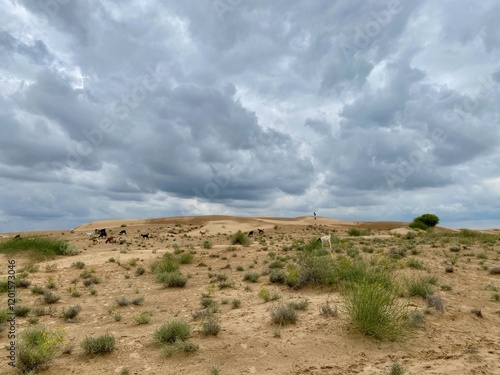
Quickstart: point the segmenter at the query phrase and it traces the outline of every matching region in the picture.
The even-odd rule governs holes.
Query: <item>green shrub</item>
[[[140,266],[136,268],[135,275],[138,276],[143,275],[145,273],[145,269],[142,267]]]
[[[231,307],[234,309],[241,307],[241,301],[238,299],[233,299],[231,302]]]
[[[217,336],[219,333],[221,329],[220,325],[215,319],[211,318],[209,319],[203,323],[202,330],[203,335],[208,336]]]
[[[157,280],[161,282],[167,287],[184,287],[187,283],[187,277],[183,276],[180,272],[166,272],[161,274],[157,274]]]
[[[81,261],[76,261],[78,262],[73,263],[73,266],[79,269],[83,269],[85,267],[85,263]]]
[[[390,374],[391,375],[403,375],[404,373],[404,368],[398,363],[393,363],[391,367]]]
[[[342,257],[336,260],[333,265],[332,276],[331,282],[336,285],[341,285],[352,283],[363,283],[380,284],[389,289],[393,287],[393,278],[387,269],[377,266],[371,266],[361,259],[351,259]]]
[[[406,306],[398,302],[395,294],[383,285],[375,283],[350,283],[344,290],[346,301],[346,309],[351,321],[352,326],[363,334],[381,340],[395,340],[404,337],[408,330],[407,321],[408,314]]]
[[[7,322],[10,317],[10,313],[8,309],[4,309],[0,310],[0,328],[3,323]],[[1,328],[0,330],[1,332]]]
[[[327,256],[317,255],[313,253],[307,253],[301,256],[300,257],[299,262],[300,273],[296,276],[300,279],[296,282],[301,285],[309,284],[318,285],[327,284],[331,282],[333,278],[334,265],[334,261],[328,254]],[[287,278],[290,279],[290,269],[287,269]]]
[[[60,298],[58,295],[48,290],[46,290],[43,295],[43,299],[45,303],[50,304],[56,303]]]
[[[179,257],[179,263],[182,264],[191,264],[193,260],[193,256],[194,257],[192,253],[181,253]]]
[[[276,260],[272,262],[268,265],[269,269],[280,269],[284,268],[284,264],[280,261],[278,260]]]
[[[105,334],[97,337],[88,336],[82,341],[80,345],[84,351],[86,355],[93,354],[102,355],[114,351],[115,347],[115,337],[109,334]]]
[[[200,302],[203,307],[206,308],[211,307],[215,307],[217,306],[217,302],[211,298],[209,297],[203,297]]]
[[[44,328],[27,328],[20,335],[20,342],[17,347],[18,351],[16,366],[22,373],[34,372],[38,370],[46,368],[51,361],[56,356],[64,336],[61,330],[48,330]]]
[[[148,311],[143,311],[145,312],[142,312],[138,315],[134,317],[134,321],[138,324],[140,325],[149,323],[152,315],[152,313]]]
[[[347,234],[350,236],[366,236],[371,234],[371,231],[368,229],[362,229],[352,228],[348,230]]]
[[[272,283],[285,284],[285,282],[286,280],[284,271],[283,271],[279,269],[274,269],[270,272],[269,277],[269,281]]]
[[[278,293],[277,292],[271,293],[266,287],[262,286],[258,294],[259,297],[265,302],[273,301],[277,300],[281,298],[281,295]]]
[[[411,258],[407,260],[406,265],[410,268],[421,270],[426,269],[425,265],[420,261],[414,258]]]
[[[410,296],[419,296],[425,298],[427,295],[435,293],[431,285],[429,278],[425,277],[421,277],[419,278],[410,278],[406,280],[406,284],[408,292]]]
[[[402,248],[391,248],[389,251],[387,256],[392,259],[398,260],[407,256],[406,255],[407,250]]]
[[[81,306],[79,305],[73,305],[68,308],[68,310],[63,310],[63,311],[62,315],[65,320],[69,321],[74,319],[78,315],[81,310]]]
[[[288,305],[289,306],[298,311],[306,310],[309,304],[309,301],[305,299],[301,299],[303,300],[293,301],[289,302]]]
[[[271,320],[273,324],[277,324],[281,326],[288,324],[295,324],[298,318],[298,314],[296,310],[292,307],[284,304],[280,304],[275,307],[271,310]]]
[[[6,293],[8,290],[8,280],[0,280],[0,293]]]
[[[288,265],[284,275],[285,275],[285,284],[290,287],[297,288],[298,288],[302,285],[302,281],[303,279],[300,267],[296,265]]]
[[[140,297],[136,297],[131,300],[130,299],[130,303],[137,306],[142,305],[145,299],[144,296],[138,296]]]
[[[414,223],[416,221],[418,221],[425,224],[428,227],[432,227],[436,226],[439,222],[439,218],[435,215],[426,213],[414,219]]]
[[[426,224],[418,220],[414,220],[413,222],[409,224],[409,227],[413,229],[418,229],[425,230],[429,228]]]
[[[13,312],[14,312],[15,316],[20,317],[25,317],[30,313],[31,309],[29,306],[15,305]]]
[[[66,241],[45,237],[34,236],[30,237],[14,238],[0,244],[0,253],[10,256],[22,253],[27,255],[34,260],[41,260],[52,259],[59,255],[75,255],[80,252]]]
[[[88,278],[83,281],[83,285],[87,287],[88,287],[95,284],[99,284],[101,282],[100,279],[94,276],[93,276],[89,278]]]
[[[245,281],[249,281],[253,283],[257,282],[260,277],[260,274],[255,272],[249,272],[245,274],[243,280]]]
[[[241,244],[239,245],[248,246],[250,245],[250,241],[248,237],[240,230],[238,230],[238,232],[231,236],[230,241],[232,245]]]
[[[126,306],[130,304],[130,301],[124,297],[122,296],[120,297],[116,297],[115,300],[119,307],[120,306]]]
[[[211,249],[212,247],[212,243],[210,241],[206,240],[205,240],[202,245],[203,248],[206,249]]]
[[[151,269],[153,273],[158,274],[174,272],[179,270],[179,259],[178,259],[171,254],[169,253],[165,253],[162,259],[156,261],[151,265]]]
[[[180,341],[185,341],[189,336],[191,332],[191,326],[187,323],[181,320],[174,319],[168,322],[167,322],[162,325],[154,332],[153,336],[156,341],[163,344],[174,343]]]

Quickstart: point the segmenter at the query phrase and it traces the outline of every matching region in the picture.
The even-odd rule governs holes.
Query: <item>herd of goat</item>
[[[106,238],[105,243],[113,243],[122,244],[126,243],[126,239],[121,236],[127,235],[126,230],[121,230],[118,236],[108,236],[106,229],[95,229],[94,232],[86,232],[87,236],[92,240],[94,244],[99,243],[101,238],[102,239]],[[149,233],[143,234],[141,232],[141,237],[144,239],[149,239],[150,237]]]
[[[94,232],[86,232],[86,234],[93,242],[94,245],[100,242],[100,239],[106,239],[104,243],[111,243],[122,244],[126,243],[126,239],[121,236],[127,235],[126,230],[121,230],[118,236],[108,236],[107,232],[105,228],[101,229],[95,229]],[[321,243],[322,248],[327,244],[331,250],[332,249],[331,240],[331,234],[318,237],[317,241]],[[149,233],[144,234],[142,232],[140,235],[142,239],[149,239],[151,238]],[[256,231],[252,230],[247,233],[248,237],[253,237]],[[258,228],[257,230],[259,235],[263,235],[265,230]],[[203,229],[199,231],[201,235],[205,235],[207,232],[207,230]],[[13,239],[20,239],[21,235],[17,234]]]
[[[106,238],[105,243],[111,243],[122,244],[126,243],[126,239],[121,236],[127,235],[126,230],[121,230],[118,236],[112,236],[108,237],[106,229],[95,229],[94,232],[86,232],[87,236],[92,240],[94,244],[99,243],[101,239]],[[331,240],[331,234],[322,236],[317,239],[321,244],[323,248],[327,244],[331,250],[332,249]],[[142,239],[149,239],[151,238],[149,233],[143,234],[141,233],[140,235]],[[256,231],[252,230],[247,233],[248,237],[253,237]],[[260,235],[263,235],[265,230],[258,228],[256,232]],[[200,230],[200,235],[204,235],[208,232],[205,230]]]

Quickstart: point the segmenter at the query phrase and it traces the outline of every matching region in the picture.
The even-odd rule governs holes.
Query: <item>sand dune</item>
[[[500,288],[499,275],[490,275],[484,267],[499,266],[500,244],[473,243],[461,248],[454,273],[445,273],[444,269],[452,242],[405,239],[407,222],[348,222],[322,217],[281,218],[277,217],[242,217],[211,215],[212,216],[106,220],[85,223],[71,230],[27,232],[21,236],[44,235],[66,239],[83,251],[78,255],[39,262],[40,270],[27,276],[33,285],[45,286],[49,277],[54,278],[61,300],[54,305],[52,315],[39,316],[38,324],[48,327],[66,327],[66,344],[75,346],[72,354],[60,354],[43,374],[120,374],[125,366],[133,374],[210,374],[210,367],[217,364],[221,374],[388,374],[393,362],[401,363],[408,374],[500,374],[500,313],[500,303],[491,296]],[[442,296],[445,306],[444,314],[427,308],[425,300],[415,297],[408,300],[413,308],[426,312],[424,326],[415,329],[409,339],[399,342],[382,342],[362,336],[349,328],[349,320],[343,307],[343,297],[335,287],[307,287],[298,290],[269,282],[269,265],[277,259],[292,265],[297,252],[287,249],[295,239],[309,240],[327,232],[339,237],[338,254],[348,257],[348,249],[367,259],[378,259],[393,249],[415,249],[414,254],[396,262],[398,276],[435,276],[438,280],[434,288]],[[153,331],[162,323],[175,317],[191,322],[194,330],[189,339],[200,347],[193,355],[178,353],[167,359],[152,338]],[[195,251],[194,262],[181,266],[182,273],[190,276],[185,288],[166,288],[156,280],[149,267],[152,262],[173,251],[174,243],[182,249]],[[220,304],[217,316],[222,328],[217,337],[206,337],[201,334],[202,321],[193,319],[192,313],[200,309],[200,297],[209,292],[214,275],[224,274],[234,286],[213,291],[213,298]],[[270,323],[270,310],[277,304],[306,298],[309,302],[308,309],[299,313],[298,324],[278,328]],[[105,356],[85,357],[79,345],[84,336],[112,333],[116,339],[116,351]],[[125,228],[128,244],[122,245],[101,243],[93,245],[85,233],[105,227],[112,236]],[[229,235],[241,230],[246,233],[257,228],[264,229],[264,236],[255,235],[250,246],[228,250]],[[73,265],[76,261],[85,262],[85,269],[101,280],[93,296],[83,284],[82,271]],[[47,307],[38,296],[25,289],[17,289],[21,304],[33,307]],[[62,311],[75,304],[81,305],[82,311],[75,322],[65,322],[61,317]],[[121,296],[129,298],[145,296],[144,305],[117,307],[115,299]],[[264,303],[258,295],[262,287],[282,295],[279,301]],[[326,303],[337,307],[340,315],[336,318],[320,316],[320,307]],[[139,326],[133,318],[143,311],[152,312],[151,323]],[[371,229],[370,236],[350,237],[347,233],[350,228]],[[427,267],[422,270],[409,269],[404,263],[410,258],[420,261]],[[245,272],[264,273],[255,284],[243,281]],[[19,333],[31,325],[27,318],[17,318],[17,328]],[[18,271],[30,261],[24,255],[15,256]],[[0,374],[15,374],[2,359]],[[68,289],[73,281],[81,297],[73,297]],[[7,336],[4,330],[0,335],[0,347],[7,344]],[[241,308],[232,309],[230,302],[235,299],[241,300]],[[483,319],[471,313],[472,308],[481,308]],[[7,306],[7,294],[0,294],[0,304]],[[136,267],[144,267],[145,275],[135,275]],[[142,239],[140,233],[151,233],[151,240]],[[211,241],[211,249],[203,247],[203,241]],[[0,255],[1,264],[6,265],[7,256]],[[118,311],[123,319],[116,321],[113,317]],[[13,234],[4,234],[4,241]]]

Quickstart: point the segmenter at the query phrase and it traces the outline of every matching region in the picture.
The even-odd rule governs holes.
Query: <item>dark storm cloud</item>
[[[0,21],[6,21],[0,32],[0,125],[0,178],[3,183],[0,206],[2,228],[57,226],[64,227],[91,220],[118,217],[144,217],[225,212],[241,215],[302,215],[311,211],[346,219],[408,219],[419,210],[433,210],[452,221],[455,214],[462,221],[492,210],[491,203],[497,196],[498,128],[500,29],[497,24],[500,6],[492,0],[479,3],[383,0],[371,1],[264,1],[226,2],[222,8],[210,0],[194,3],[169,0],[160,3],[100,1],[76,2],[52,0],[43,2],[21,1],[7,3]],[[419,198],[406,200],[405,192]]]

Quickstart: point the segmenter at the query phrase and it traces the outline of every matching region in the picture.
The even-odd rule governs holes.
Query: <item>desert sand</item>
[[[38,325],[65,328],[65,346],[74,347],[70,354],[59,354],[42,374],[119,374],[127,367],[130,374],[211,374],[217,368],[220,374],[389,374],[392,363],[400,363],[408,374],[500,374],[500,302],[491,298],[493,288],[500,288],[500,276],[489,274],[486,267],[499,266],[500,242],[487,248],[477,243],[462,250],[453,274],[444,271],[450,244],[438,242],[438,247],[416,241],[419,253],[411,256],[425,264],[427,270],[402,269],[398,272],[437,276],[438,281],[435,287],[444,302],[445,312],[428,309],[424,298],[416,297],[408,298],[413,307],[426,312],[424,325],[414,329],[406,340],[394,342],[381,341],[361,335],[349,328],[349,319],[343,308],[343,297],[332,286],[307,287],[296,290],[284,285],[270,284],[268,276],[261,276],[256,283],[244,282],[243,275],[249,271],[261,272],[268,269],[269,253],[273,252],[280,256],[293,256],[294,251],[284,251],[283,247],[291,244],[293,239],[309,239],[329,232],[352,243],[366,259],[377,255],[361,251],[365,246],[388,250],[401,245],[408,222],[347,222],[326,218],[300,217],[296,218],[205,216],[156,219],[134,219],[98,221],[84,224],[72,230],[59,230],[25,233],[20,236],[48,235],[67,240],[83,252],[78,255],[41,262],[39,271],[28,275],[31,285],[45,285],[49,276],[54,278],[61,299],[53,306],[54,314],[39,317]],[[155,280],[148,266],[167,252],[174,253],[173,242],[184,248],[192,246],[196,252],[192,263],[180,266],[182,273],[190,276],[184,288],[167,288]],[[194,354],[177,353],[167,358],[153,339],[155,328],[174,317],[183,318],[194,326],[189,340],[198,345],[200,349]],[[204,337],[200,331],[201,322],[192,318],[192,313],[200,309],[201,296],[209,292],[209,273],[224,273],[234,284],[233,288],[215,289],[212,293],[221,306],[217,314],[222,330],[216,337]],[[306,298],[309,302],[308,309],[300,312],[298,323],[281,327],[279,334],[269,318],[274,304]],[[116,337],[116,351],[102,356],[85,356],[79,344],[86,336],[110,333]],[[85,233],[105,227],[110,235],[116,235],[125,228],[128,244],[92,243]],[[84,261],[86,270],[93,270],[102,283],[95,285],[98,294],[92,296],[79,279],[82,270],[72,266],[77,261]],[[229,236],[239,230],[256,232],[250,246],[228,251]],[[17,289],[20,304],[33,307],[48,307],[29,289]],[[74,322],[65,322],[60,315],[62,310],[78,303],[83,309]],[[279,301],[265,303],[257,294],[262,286],[282,295]],[[143,305],[117,307],[115,299],[121,296],[128,298],[144,296]],[[338,317],[323,317],[319,308],[326,303],[338,308]],[[150,324],[138,325],[133,318],[142,311],[152,311]],[[350,228],[371,228],[371,235],[359,237],[347,236]],[[0,360],[0,374],[14,374],[15,370],[7,366],[7,360],[3,354]],[[7,257],[0,254],[0,279],[6,279]],[[25,318],[17,318],[17,333],[33,325]],[[81,297],[72,297],[67,288],[75,278]],[[8,343],[6,331],[0,332],[0,345],[3,349]],[[16,260],[18,270],[26,265],[27,261],[21,254]],[[7,308],[7,297],[4,292],[0,297],[0,308]],[[146,269],[145,274],[137,276],[134,271],[139,265]],[[233,309],[229,300],[239,299],[242,306]],[[122,314],[121,322],[113,320],[112,311]],[[214,245],[210,250],[201,246],[206,239]],[[473,308],[481,309],[482,318],[470,312]],[[2,241],[20,233],[4,233]],[[142,239],[140,233],[150,233],[152,239]],[[265,230],[263,235],[257,235],[257,228]],[[440,290],[441,285],[447,285],[451,290]],[[137,266],[127,266],[135,258]]]

